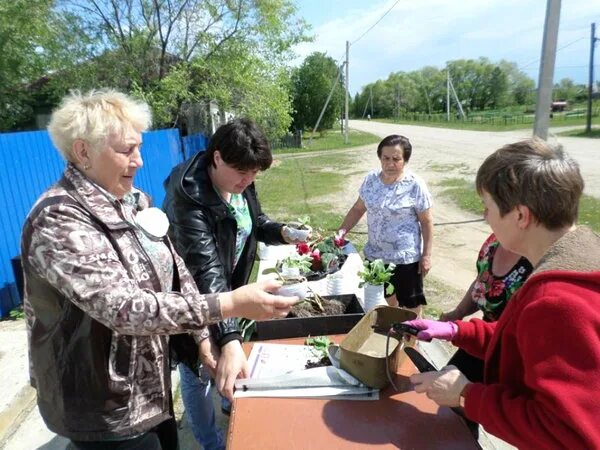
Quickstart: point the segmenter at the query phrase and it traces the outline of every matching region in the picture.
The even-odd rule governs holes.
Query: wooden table
[[[316,450],[374,448],[467,450],[480,448],[460,417],[448,408],[438,406],[424,395],[415,393],[407,376],[417,371],[411,362],[406,358],[399,368],[395,381],[401,392],[395,392],[391,386],[382,391],[378,401],[358,401],[276,398],[237,398],[234,402],[231,415],[227,443],[228,450],[249,449],[275,450],[312,449]],[[268,341],[291,344],[303,344],[304,338]],[[244,348],[248,355],[253,344],[247,342]],[[331,336],[332,341],[340,342],[344,336]]]

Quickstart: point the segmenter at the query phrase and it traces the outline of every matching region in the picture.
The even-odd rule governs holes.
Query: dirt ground
[[[432,269],[425,284],[431,311],[438,312],[449,310],[459,301],[475,276],[475,259],[482,243],[492,230],[479,216],[459,209],[447,198],[441,196],[439,184],[443,179],[461,177],[473,182],[478,168],[488,154],[506,144],[531,137],[531,130],[503,132],[484,132],[431,128],[364,121],[350,121],[350,127],[384,137],[391,134],[401,134],[407,136],[413,145],[413,152],[408,168],[424,179],[433,195],[434,237]],[[330,204],[335,211],[344,215],[357,198],[360,185],[367,172],[380,167],[376,154],[376,144],[354,148],[340,151],[355,158],[356,163],[345,171],[348,176],[346,185],[343,191],[317,200]],[[600,151],[600,140],[596,139],[557,137],[553,135],[560,129],[552,129],[549,141],[559,141],[568,153],[579,162],[586,184],[586,193],[600,198],[600,177],[596,176],[600,170],[598,155]],[[352,240],[365,239],[367,221],[363,218],[353,231]],[[316,155],[312,153],[303,155],[308,157]]]

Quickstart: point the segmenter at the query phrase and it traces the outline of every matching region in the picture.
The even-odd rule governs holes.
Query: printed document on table
[[[332,399],[357,400],[378,400],[380,391],[365,386],[349,374],[333,367],[322,367],[310,369],[305,368],[307,362],[318,360],[320,356],[311,346],[259,343],[255,343],[248,359],[250,370],[250,378],[237,380],[235,384],[236,388],[235,397],[295,397],[310,398],[314,397]]]

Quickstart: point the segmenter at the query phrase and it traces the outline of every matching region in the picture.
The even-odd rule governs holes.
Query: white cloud
[[[350,86],[353,94],[366,84],[388,76],[391,72],[415,70],[427,65],[443,67],[448,60],[485,56],[494,61],[505,59],[529,66],[525,69],[530,77],[537,78],[546,9],[546,0],[464,0],[458,1],[436,0],[401,0],[374,29],[356,42],[360,35],[370,27],[394,4],[395,0],[365,2],[360,8],[338,9],[338,17],[314,27],[315,41],[297,46],[298,64],[313,51],[324,52],[335,59],[342,61],[345,55],[345,40],[354,42],[350,49]],[[556,80],[568,75],[580,82],[584,82],[589,51],[589,27],[591,22],[600,19],[600,8],[589,0],[570,0],[562,4],[558,47],[580,40],[557,53]]]

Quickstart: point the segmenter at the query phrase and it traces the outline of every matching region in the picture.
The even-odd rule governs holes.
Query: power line
[[[557,53],[562,50],[584,39],[587,39],[587,37],[581,37],[561,47],[556,50]],[[536,59],[520,67],[519,66],[520,70],[522,70],[530,66],[531,65],[536,63],[540,61],[540,57]]]
[[[397,0],[377,21],[368,29],[354,41],[350,43],[350,45],[354,45],[356,43],[370,31],[388,14],[400,1],[401,0]]]

